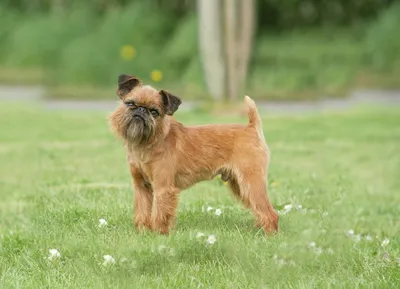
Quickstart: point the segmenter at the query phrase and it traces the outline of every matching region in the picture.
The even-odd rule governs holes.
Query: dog
[[[270,151],[265,141],[260,117],[255,102],[246,95],[244,101],[247,107],[249,121],[246,125],[238,124],[215,124],[195,126],[185,126],[177,121],[173,116],[181,104],[181,99],[165,90],[158,90],[148,85],[144,85],[138,77],[123,74],[118,77],[118,86],[116,93],[120,99],[120,104],[109,116],[110,127],[115,136],[124,143],[134,187],[134,224],[138,231],[145,229],[162,234],[168,234],[175,223],[175,216],[180,192],[201,181],[210,180],[220,175],[222,180],[226,181],[234,196],[253,212],[257,220],[257,226],[269,234],[278,231],[278,215],[269,200],[267,192],[267,177],[270,158]]]

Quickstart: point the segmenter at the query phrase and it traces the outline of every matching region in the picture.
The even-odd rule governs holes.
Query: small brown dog
[[[249,124],[245,125],[235,124],[221,124],[187,127],[176,121],[172,116],[181,104],[181,100],[163,89],[159,91],[152,87],[145,85],[135,76],[119,75],[117,94],[121,100],[119,107],[109,117],[111,127],[115,134],[124,141],[134,187],[134,223],[137,229],[147,228],[166,235],[173,225],[180,191],[185,189],[200,181],[213,179],[218,175],[228,183],[233,195],[243,202],[246,207],[251,209],[256,216],[258,226],[263,228],[267,234],[278,230],[278,216],[270,202],[267,195],[267,177],[270,153],[264,139],[261,121],[254,101],[246,96],[245,103],[248,109]]]

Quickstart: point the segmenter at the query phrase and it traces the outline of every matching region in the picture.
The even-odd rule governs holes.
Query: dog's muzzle
[[[142,119],[144,122],[148,115],[148,114],[147,110],[143,107],[139,107],[133,111],[133,117],[136,119]]]

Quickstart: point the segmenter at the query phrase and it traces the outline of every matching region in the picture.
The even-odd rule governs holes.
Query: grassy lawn
[[[31,102],[0,105],[0,288],[365,288],[395,288],[400,286],[400,154],[399,108],[362,107],[346,112],[289,116],[265,114],[264,131],[272,153],[268,193],[274,205],[281,210],[280,233],[274,237],[268,237],[254,228],[252,214],[233,200],[224,184],[217,180],[200,184],[182,193],[176,227],[168,237],[148,233],[137,234],[132,226],[132,189],[123,149],[108,130],[105,114],[100,112],[45,111]],[[246,118],[224,117],[178,112],[176,116],[186,124],[239,121],[244,123]],[[60,258],[48,261],[49,249],[57,249],[61,254]],[[112,255],[116,264],[103,266],[103,255]],[[209,206],[223,210],[220,216],[201,210]],[[217,240],[212,247],[206,244],[206,237],[213,233]],[[292,203],[293,209],[285,214],[283,206]],[[97,225],[102,217],[109,223],[101,228]],[[202,232],[207,236],[197,239],[197,232]],[[386,238],[390,241],[385,247],[381,244]]]

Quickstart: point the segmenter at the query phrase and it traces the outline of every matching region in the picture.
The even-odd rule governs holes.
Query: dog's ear
[[[141,80],[135,76],[125,75],[127,74],[120,74],[118,78],[118,85],[117,94],[121,99],[132,90],[137,86],[141,85]]]
[[[163,105],[165,110],[165,113],[168,115],[173,115],[175,112],[179,107],[182,102],[180,98],[176,96],[171,94],[165,90],[160,90],[159,92],[162,98]]]

